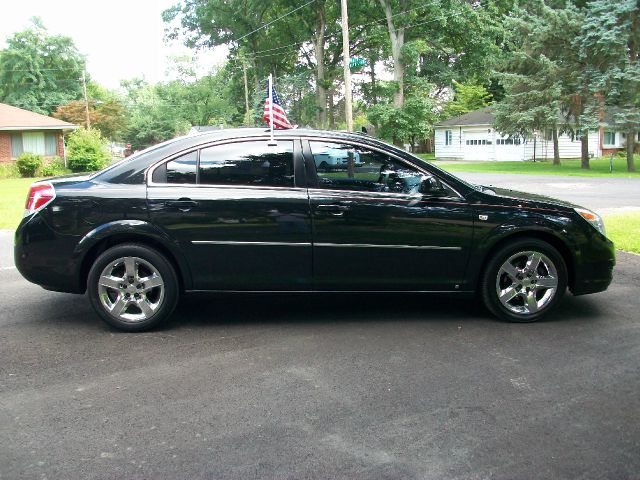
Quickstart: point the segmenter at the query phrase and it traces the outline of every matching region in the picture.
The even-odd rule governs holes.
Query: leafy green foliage
[[[468,84],[464,84],[453,81],[455,95],[453,98],[444,108],[444,115],[446,118],[455,117],[487,106],[492,103],[492,96],[483,85]]]
[[[81,97],[81,85],[80,79],[86,60],[77,50],[72,40],[68,37],[48,34],[40,19],[34,18],[30,27],[6,39],[7,47],[0,51],[0,101],[36,112],[48,115],[59,105]]]
[[[112,99],[105,101],[98,101],[92,100],[89,104],[89,118],[91,127],[96,128],[106,138],[119,139],[127,126],[127,113],[123,104],[117,100]],[[86,125],[86,109],[84,100],[74,100],[64,105],[58,106],[53,115],[56,118],[78,125]]]
[[[402,107],[397,107],[390,102],[386,103],[381,103],[370,108],[367,115],[372,124],[377,125],[379,136],[392,140],[395,144],[409,142],[413,150],[418,142],[431,134],[436,115],[436,103],[430,93],[433,89],[432,85],[422,82],[416,82],[410,87]]]
[[[591,92],[604,100],[605,105],[616,108],[613,116],[617,128],[627,132],[627,169],[634,172],[634,140],[636,132],[640,129],[640,65],[638,61],[638,51],[640,47],[640,4],[635,0],[621,0],[614,2],[599,0],[593,0],[587,4],[586,14],[581,33],[575,43],[580,49],[581,58],[586,65],[581,76],[586,84],[590,85]]]
[[[16,160],[16,165],[19,172],[20,176],[24,178],[28,178],[35,177],[43,165],[43,160],[42,156],[27,152],[23,152],[25,153],[20,154]]]
[[[44,177],[49,177],[65,175],[71,173],[71,170],[66,168],[64,164],[64,160],[61,158],[56,156],[51,159],[44,164],[40,170],[40,174]]]
[[[67,138],[67,157],[69,169],[75,172],[88,172],[100,170],[108,165],[111,159],[106,147],[106,142],[103,138],[98,130],[81,128],[71,133]]]
[[[598,104],[582,74],[585,64],[574,44],[581,31],[584,20],[584,10],[569,2],[549,7],[543,0],[532,0],[504,19],[506,38],[506,52],[496,64],[497,74],[505,89],[505,98],[493,108],[496,119],[496,128],[501,132],[516,135],[527,135],[549,128],[553,131],[574,134],[585,129],[598,128],[598,118],[596,110]],[[588,136],[583,136],[582,141],[582,168],[589,168]],[[559,164],[559,156],[557,147],[555,162]]]

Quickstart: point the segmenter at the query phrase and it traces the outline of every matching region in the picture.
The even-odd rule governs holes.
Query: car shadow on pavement
[[[500,322],[481,306],[475,297],[454,297],[431,294],[386,294],[361,293],[337,294],[331,293],[301,294],[190,294],[182,299],[169,322],[163,326],[161,330],[170,330],[182,327],[203,327],[215,325],[264,324],[291,324],[383,321],[387,322],[402,321],[447,322],[465,321]],[[596,302],[567,294],[558,309],[543,320],[543,322],[584,321],[601,314]]]
[[[168,331],[183,328],[207,328],[216,326],[270,324],[331,324],[343,322],[389,322],[406,321],[443,322],[500,322],[482,307],[478,300],[473,297],[454,297],[432,294],[344,293],[288,294],[284,293],[256,294],[249,293],[219,294],[186,294],[181,300],[169,321],[155,330]],[[49,328],[105,329],[114,332],[119,331],[104,324],[92,309],[86,296],[67,294],[52,294],[42,301],[33,304],[27,321],[32,326],[40,328],[45,324]],[[583,322],[606,317],[597,296],[577,297],[567,294],[555,312],[539,322]]]

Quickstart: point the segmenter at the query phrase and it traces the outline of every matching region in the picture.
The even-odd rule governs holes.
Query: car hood
[[[523,201],[529,204],[541,207],[560,207],[566,209],[572,209],[579,206],[566,201],[551,197],[503,188],[491,187],[482,186],[483,193],[511,199]]]

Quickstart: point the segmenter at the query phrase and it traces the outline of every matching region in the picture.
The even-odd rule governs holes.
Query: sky
[[[110,89],[118,88],[121,79],[141,77],[152,83],[167,79],[166,73],[170,66],[169,56],[186,54],[192,56],[197,54],[177,42],[167,44],[163,39],[165,25],[161,18],[162,11],[175,4],[178,0],[110,0],[106,1],[88,0],[21,0],[9,2],[4,0],[0,17],[0,48],[4,48],[6,38],[28,26],[30,17],[39,16],[51,34],[61,34],[71,37],[81,53],[87,55],[87,70],[92,79]],[[210,51],[198,53],[197,62],[200,67],[200,73],[204,73],[223,61],[227,53],[226,47],[222,46]]]

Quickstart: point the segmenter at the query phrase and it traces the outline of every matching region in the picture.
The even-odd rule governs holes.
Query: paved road
[[[640,179],[632,178],[614,178],[566,177],[541,175],[498,174],[487,173],[455,173],[460,177],[472,183],[502,187],[531,192],[563,199],[594,210],[600,213],[610,213],[623,212],[629,210],[640,210]]]
[[[640,478],[640,295],[640,257],[621,254],[613,287],[605,293],[580,298],[566,297],[558,312],[545,322],[525,325],[500,323],[466,302],[419,296],[196,296],[180,303],[172,323],[160,331],[129,335],[112,330],[98,321],[85,297],[47,292],[24,281],[15,269],[0,269],[0,478],[97,479],[235,479],[272,478],[427,479]],[[7,262],[11,236],[0,235],[0,260]]]

